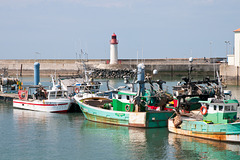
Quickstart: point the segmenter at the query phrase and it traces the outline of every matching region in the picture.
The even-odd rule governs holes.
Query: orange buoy
[[[200,111],[202,115],[206,115],[207,113],[207,107],[205,106],[201,106]]]

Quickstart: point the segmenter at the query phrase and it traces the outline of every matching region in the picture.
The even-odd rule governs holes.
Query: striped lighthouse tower
[[[110,64],[118,64],[118,47],[117,49],[118,42],[116,36],[116,35],[114,32],[112,35],[112,38],[110,42]]]

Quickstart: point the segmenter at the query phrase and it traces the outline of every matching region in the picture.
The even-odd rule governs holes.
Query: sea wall
[[[83,70],[83,66],[81,60],[69,59],[41,59],[37,60],[31,59],[10,59],[12,60],[6,59],[8,60],[0,60],[0,73],[3,74],[3,68],[7,68],[9,75],[15,76],[16,74],[20,75],[20,72],[24,76],[28,76],[33,75],[34,67],[34,62],[40,62],[40,75],[48,75],[56,73],[62,75],[72,75],[77,74]],[[102,65],[106,68],[112,70],[121,69],[125,69],[129,70],[136,69],[136,65],[140,63],[144,63],[146,67],[146,71],[151,71],[156,68],[160,72],[167,72],[171,74],[183,72],[187,72],[189,67],[190,63],[187,58],[183,59],[147,59],[143,60],[129,59],[121,59],[118,61],[120,68],[112,67],[108,64],[110,60],[106,59],[90,59],[85,61],[85,64],[91,69],[104,69],[99,67]],[[201,72],[212,74],[214,71],[219,69],[219,63],[210,63],[211,60],[203,58],[199,58],[193,60],[192,64],[194,72],[202,73]]]
[[[222,64],[220,66],[220,73],[223,83],[227,85],[240,85],[240,79],[239,74],[240,76],[240,71],[238,66],[229,65],[226,63]]]

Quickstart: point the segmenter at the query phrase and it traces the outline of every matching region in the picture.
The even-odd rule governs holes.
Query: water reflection
[[[177,159],[192,159],[190,158],[197,159],[226,159],[231,158],[236,159],[240,159],[240,148],[239,144],[221,142],[197,138],[186,136],[170,133],[169,134],[168,139],[169,143],[173,148],[174,149],[174,153]]]
[[[232,97],[238,99],[236,100],[240,101],[240,86],[227,86],[226,90],[231,90],[232,94]]]
[[[71,124],[82,121],[85,119],[81,113],[64,113],[60,114],[56,113],[40,112],[36,111],[26,110],[21,109],[13,108],[13,115],[14,121],[18,127],[19,127],[30,124],[33,125],[39,125],[43,126],[47,129],[53,129],[57,127],[60,127],[61,123],[65,123],[72,122],[69,124]]]
[[[118,159],[161,159],[174,158],[169,152],[167,149],[168,141],[167,142],[168,134],[167,128],[145,129],[133,128],[129,127],[117,126],[99,123],[92,122],[85,120],[81,127],[80,132],[84,136],[88,142],[88,146],[93,149],[100,144],[104,144],[103,148],[107,151],[108,150],[112,152],[105,156],[114,156],[118,155]],[[103,157],[106,158],[108,157]]]
[[[4,114],[5,112],[9,112],[10,111],[9,108],[11,108],[13,103],[11,102],[13,101],[6,101],[0,100],[0,113]]]
[[[78,142],[81,141],[81,136],[78,131],[80,124],[83,122],[84,118],[82,114],[61,114],[41,112],[17,109],[12,109],[12,119],[10,125],[4,127],[10,131],[3,142],[10,143],[11,148],[2,148],[5,153],[5,157],[12,157],[13,159],[19,156],[24,153],[24,159],[34,159],[35,156],[37,160],[38,159],[46,159],[46,157],[52,158],[56,159],[60,154],[63,159],[69,159],[69,154],[72,154],[70,159],[76,159],[79,153],[78,150],[73,150],[72,146],[79,148],[81,147]]]

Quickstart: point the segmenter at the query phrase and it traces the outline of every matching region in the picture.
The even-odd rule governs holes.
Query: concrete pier
[[[168,72],[173,74],[175,73],[186,72],[188,71],[189,63],[188,58],[174,59],[169,59],[146,59],[142,60],[132,59],[118,59],[118,65],[120,65],[122,69],[136,69],[137,64],[144,63],[146,68],[146,72],[156,69],[160,72]],[[51,74],[57,73],[57,75],[73,75],[79,73],[82,69],[82,65],[80,60],[70,59],[39,59],[38,61],[41,65],[40,70],[40,74],[45,76],[49,76]],[[9,60],[6,60],[0,60],[0,73],[2,73],[4,67],[9,69],[8,70],[9,75],[16,76],[16,74],[20,75],[21,72],[23,76],[33,76],[34,72],[34,64],[36,60],[32,59],[13,59]],[[212,60],[204,58],[197,58],[193,60],[192,66],[193,66],[194,72],[202,72],[206,73],[213,74],[214,70],[219,70],[220,63],[210,63]],[[108,66],[109,59],[88,59],[85,63],[88,67],[100,69],[98,65]]]
[[[0,93],[0,100],[7,101],[12,101],[12,99],[18,99],[18,97],[19,99],[18,94],[10,93]]]
[[[226,63],[224,63],[220,65],[220,74],[222,78],[223,83],[227,85],[240,85],[240,71],[239,66],[229,65]]]

